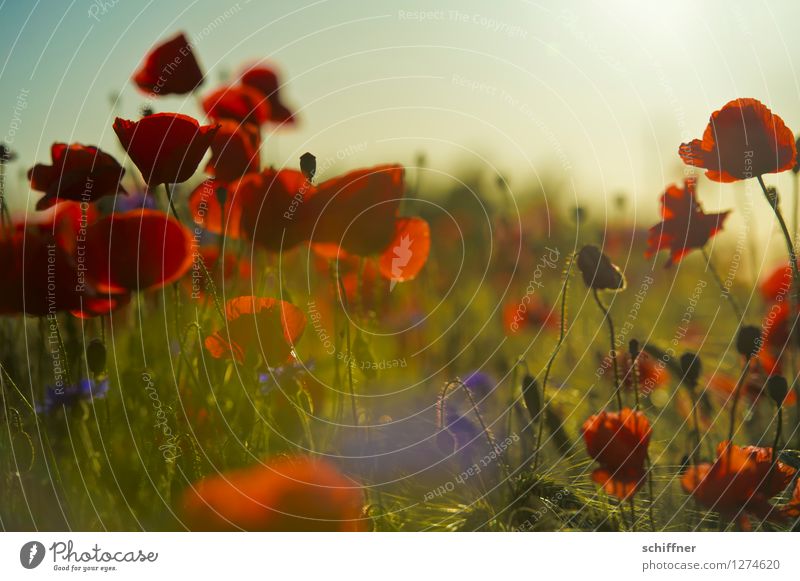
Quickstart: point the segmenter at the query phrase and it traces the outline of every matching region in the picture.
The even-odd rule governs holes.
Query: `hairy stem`
[[[548,403],[546,396],[546,388],[552,366],[555,359],[565,338],[567,324],[566,321],[566,312],[568,285],[574,261],[574,257],[570,257],[565,273],[560,293],[561,297],[559,338],[549,358],[545,368],[542,384],[542,410],[539,412],[543,415],[539,420],[534,456],[533,466],[534,470],[537,468],[538,464],[544,426],[544,419]]]
[[[599,308],[603,314],[609,330],[610,342],[610,352],[613,366],[615,387],[614,391],[619,411],[621,411],[623,407],[622,399],[620,389],[620,380],[619,373],[616,350],[616,337],[613,322],[608,309],[602,302],[598,294],[597,289],[592,289],[593,296]]]

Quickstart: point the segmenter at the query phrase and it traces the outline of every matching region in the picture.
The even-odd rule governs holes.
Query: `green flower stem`
[[[623,404],[620,389],[620,381],[619,372],[616,354],[616,338],[613,322],[608,309],[603,303],[599,297],[597,289],[592,289],[593,296],[599,308],[603,314],[609,329],[612,364],[614,372],[615,388],[615,395],[619,411],[623,409]]]

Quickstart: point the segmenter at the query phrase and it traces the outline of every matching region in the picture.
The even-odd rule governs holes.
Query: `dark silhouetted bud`
[[[738,353],[748,358],[752,357],[759,351],[762,333],[760,328],[753,326],[742,326],[737,334],[736,346]]]
[[[694,353],[686,352],[680,358],[680,365],[683,377],[686,384],[693,388],[697,385],[702,369],[701,359]]]
[[[312,181],[315,175],[316,171],[316,157],[309,152],[305,152],[300,158],[300,167],[301,171],[308,181]]]
[[[16,153],[12,150],[4,143],[0,143],[0,163],[7,163],[15,160],[17,157]]]
[[[629,342],[629,352],[633,361],[636,359],[640,353],[640,347],[639,343],[637,339],[631,339]]]
[[[215,195],[220,208],[224,208],[227,198],[228,192],[226,187],[222,186],[218,186],[215,190]],[[223,229],[225,226],[223,224]]]
[[[533,376],[526,374],[523,379],[522,386],[522,392],[525,403],[532,421],[535,421],[538,417],[541,410],[542,404],[537,380]]]
[[[788,384],[785,378],[779,375],[773,375],[768,378],[766,384],[766,389],[769,396],[775,401],[777,405],[781,406],[788,395]]]
[[[618,267],[614,265],[611,261],[597,246],[591,245],[586,245],[578,252],[577,259],[577,265],[581,273],[586,286],[598,290],[607,290],[616,291],[623,290],[626,285],[624,276]]]
[[[106,349],[103,343],[100,339],[96,338],[90,341],[86,348],[86,357],[87,365],[91,373],[95,374],[99,374],[105,371],[106,365]]]
[[[765,195],[768,201],[773,208],[777,207],[779,205],[780,201],[777,189],[773,186],[769,186],[766,190]]]

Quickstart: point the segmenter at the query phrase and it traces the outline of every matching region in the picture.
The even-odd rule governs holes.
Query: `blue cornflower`
[[[75,384],[64,386],[47,386],[45,392],[44,402],[36,406],[36,412],[46,414],[63,407],[70,407],[75,405],[82,400],[91,400],[94,398],[101,398],[105,397],[109,389],[109,384],[107,378],[97,381],[92,380],[88,378],[83,378]]]
[[[496,386],[495,380],[487,373],[479,371],[474,371],[467,376],[463,381],[465,387],[477,397],[481,400],[488,395]]]

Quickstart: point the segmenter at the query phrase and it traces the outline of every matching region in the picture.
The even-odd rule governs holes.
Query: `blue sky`
[[[764,100],[794,128],[800,131],[800,88],[791,55],[800,55],[800,39],[795,31],[800,15],[798,2],[718,1],[643,2],[632,0],[535,2],[510,0],[489,3],[476,0],[371,2],[345,0],[146,2],[99,0],[5,2],[0,2],[0,140],[14,127],[12,146],[20,153],[20,170],[47,158],[52,141],[79,141],[120,153],[111,126],[110,94],[121,94],[118,114],[134,118],[145,99],[128,82],[146,52],[156,42],[184,30],[194,41],[196,54],[208,74],[204,92],[248,61],[267,57],[283,69],[285,99],[300,109],[301,127],[267,138],[263,155],[271,164],[296,166],[298,156],[307,150],[334,161],[327,170],[331,175],[353,167],[389,161],[411,164],[419,151],[426,151],[429,165],[446,181],[463,164],[509,174],[512,187],[554,177],[570,184],[569,194],[579,202],[602,207],[621,190],[635,194],[647,216],[653,218],[658,191],[684,174],[676,153],[680,140],[701,135],[710,113],[734,97],[749,96]],[[700,195],[710,210],[732,206],[731,187],[702,182]],[[200,114],[194,99],[168,98],[155,102],[156,110]]]

